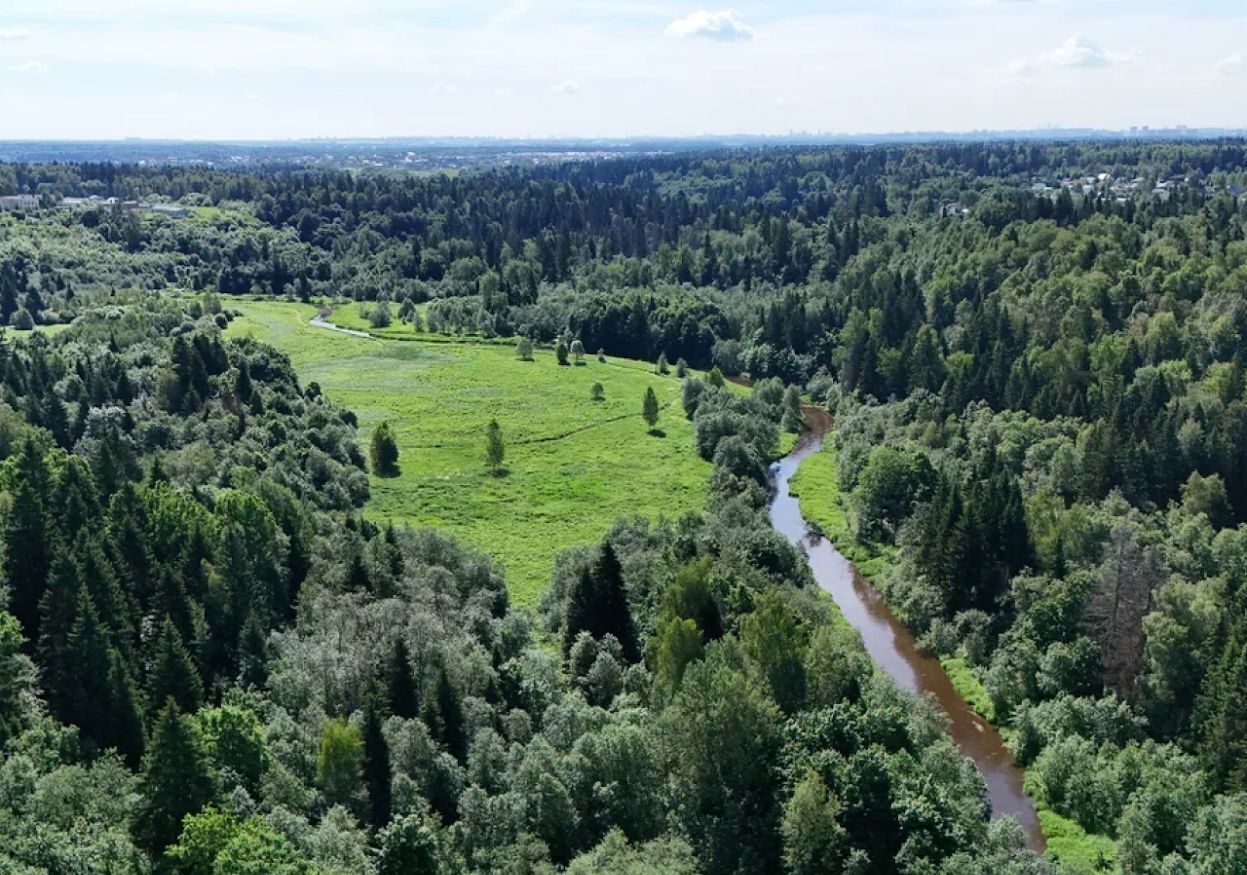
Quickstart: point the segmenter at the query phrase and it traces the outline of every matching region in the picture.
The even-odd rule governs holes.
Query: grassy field
[[[986,689],[971,664],[963,656],[945,656],[940,659],[941,664],[960,696],[970,705],[973,710],[991,723],[997,723],[996,712]]]
[[[837,481],[835,452],[831,437],[822,450],[804,459],[789,483],[790,492],[798,496],[802,515],[806,520],[817,522],[825,535],[841,553],[853,562],[859,572],[868,578],[874,578],[883,571],[891,557],[892,548],[885,546],[862,545],[853,536],[844,497],[841,493]]]
[[[442,527],[491,554],[504,566],[514,598],[530,605],[547,582],[556,550],[598,540],[616,517],[633,513],[655,518],[702,509],[710,466],[693,453],[691,427],[679,408],[679,385],[675,377],[659,377],[644,363],[613,359],[601,364],[591,355],[583,367],[559,367],[551,350],[536,350],[534,362],[517,361],[512,347],[492,344],[382,340],[355,337],[307,325],[317,308],[289,302],[232,300],[229,305],[243,311],[228,332],[254,336],[289,354],[302,382],[316,381],[332,400],[358,413],[364,446],[377,423],[388,420],[400,447],[400,476],[389,479],[372,477],[372,498],[366,511],[372,519]],[[505,476],[494,477],[484,467],[484,426],[492,417],[499,421],[506,444]],[[645,387],[652,386],[662,406],[657,436],[648,434],[640,413]],[[601,381],[606,400],[590,401],[590,385]]]
[[[1076,823],[1048,809],[1040,807],[1037,813],[1047,841],[1047,857],[1060,862],[1063,875],[1095,875],[1095,873],[1115,871],[1116,847],[1114,841],[1107,836],[1088,834]]]

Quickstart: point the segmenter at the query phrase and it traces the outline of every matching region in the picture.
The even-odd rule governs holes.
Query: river
[[[802,460],[821,449],[831,421],[824,410],[807,409],[807,425],[812,426],[789,454],[772,466],[777,491],[768,510],[774,527],[793,542],[805,548],[817,584],[831,595],[850,624],[859,631],[870,658],[899,684],[911,692],[932,696],[947,715],[951,736],[962,752],[972,760],[984,778],[993,816],[1012,815],[1020,822],[1032,849],[1041,852],[1046,844],[1033,805],[1022,789],[1023,774],[997,729],[973,711],[958,693],[937,659],[921,651],[909,630],[895,618],[881,596],[825,538],[810,538],[796,498],[789,494],[788,482]]]

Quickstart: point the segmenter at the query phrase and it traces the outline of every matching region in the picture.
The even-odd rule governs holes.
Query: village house
[[[36,195],[22,194],[14,195],[0,196],[0,211],[9,211],[38,209],[40,205],[40,198]]]

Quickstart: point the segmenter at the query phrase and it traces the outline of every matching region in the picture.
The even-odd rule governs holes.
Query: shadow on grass
[[[504,467],[491,469],[487,472],[489,476],[496,478],[505,478],[509,476],[509,469]]]
[[[396,465],[395,466],[382,470],[374,470],[375,477],[376,476],[383,479],[393,479],[399,477],[401,474],[401,467]]]
[[[650,428],[647,433],[652,437],[659,438],[664,438],[667,436],[665,430],[658,428]]]

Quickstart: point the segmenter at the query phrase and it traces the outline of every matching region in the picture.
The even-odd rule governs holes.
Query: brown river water
[[[947,715],[951,737],[964,754],[972,760],[983,777],[994,817],[1012,815],[1020,822],[1032,849],[1042,852],[1045,842],[1033,805],[1023,791],[1023,770],[1018,766],[997,729],[973,711],[959,695],[937,658],[921,651],[909,630],[893,615],[880,594],[827,539],[810,537],[796,498],[788,494],[788,482],[802,460],[821,449],[831,420],[825,411],[807,408],[807,430],[790,454],[772,465],[777,492],[768,509],[773,526],[790,540],[804,548],[817,583],[833,597],[847,621],[859,632],[872,660],[906,690],[931,697]]]

